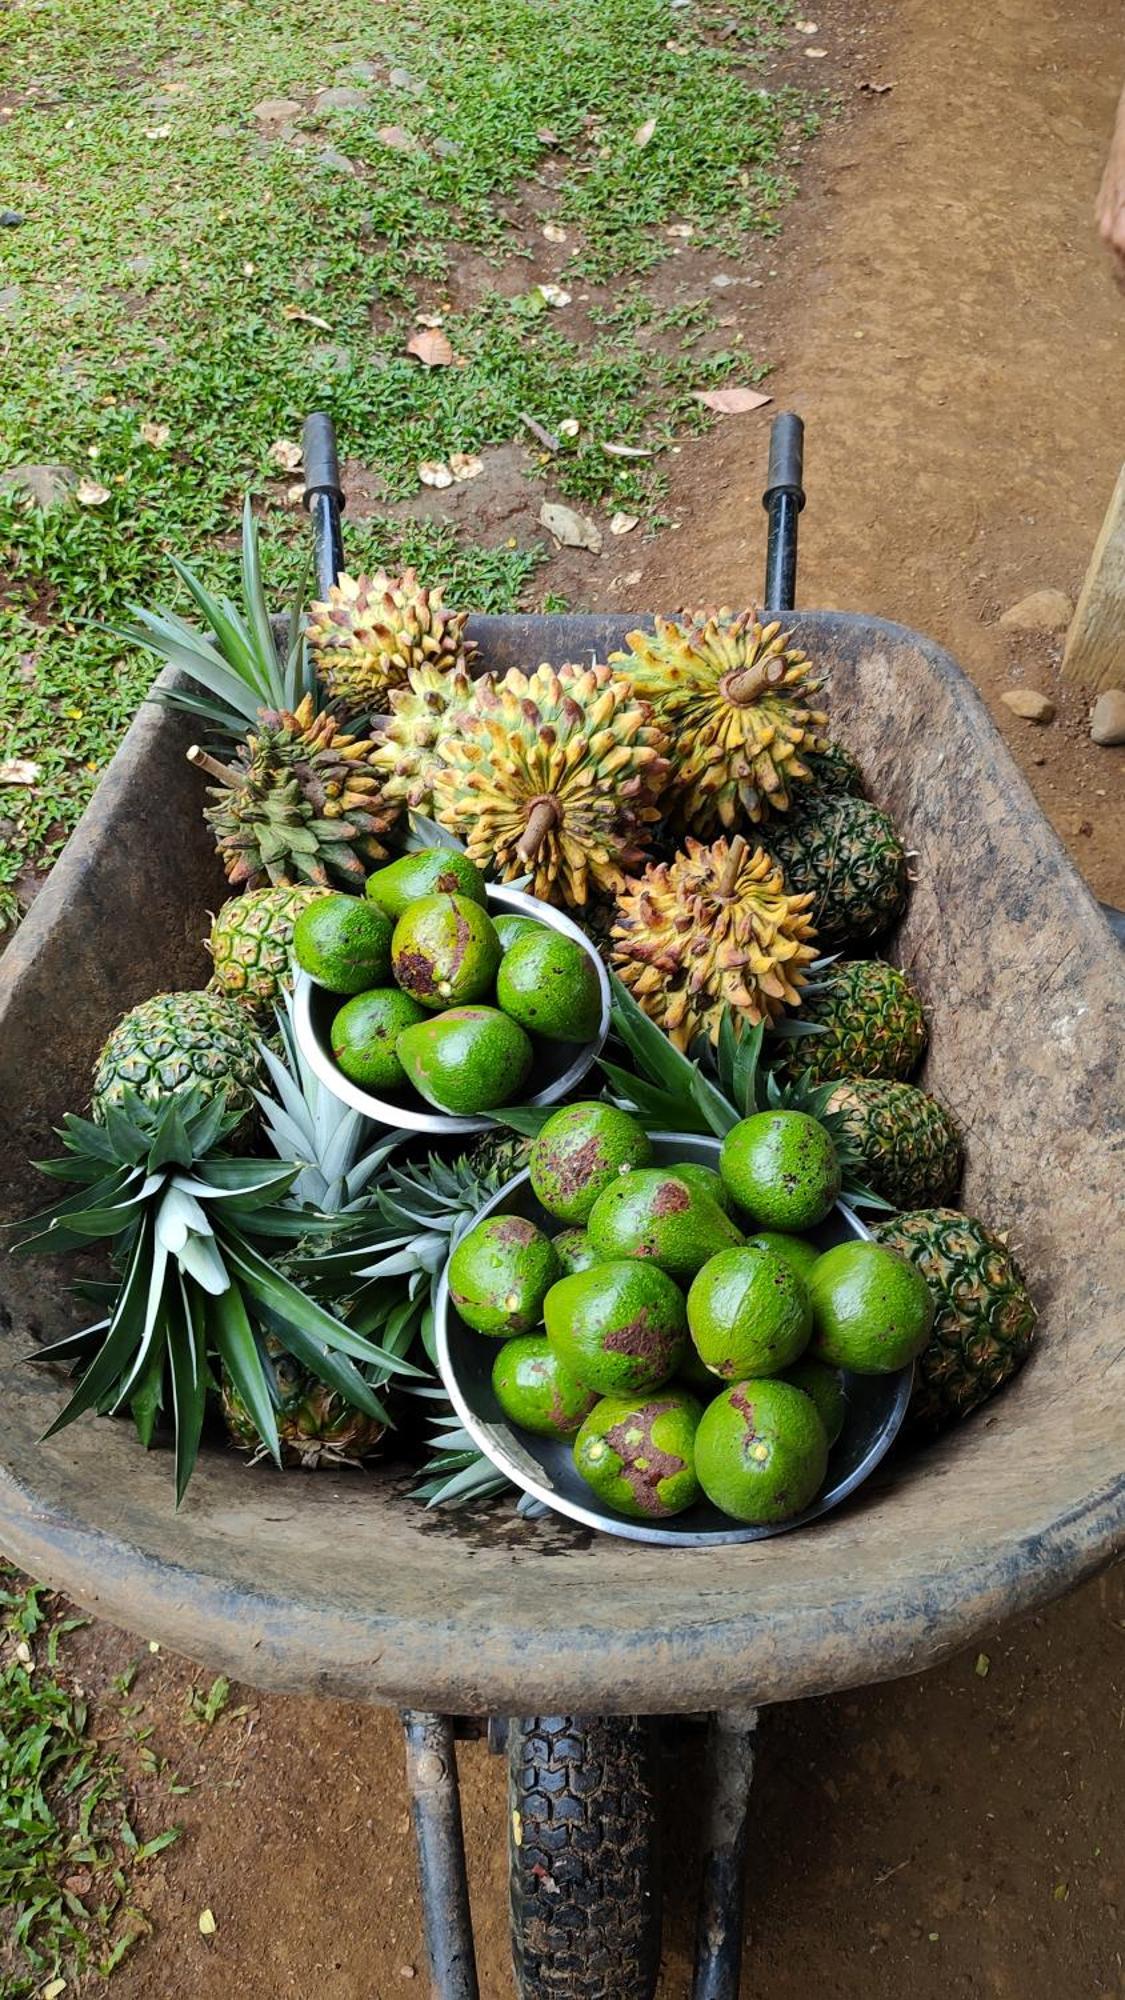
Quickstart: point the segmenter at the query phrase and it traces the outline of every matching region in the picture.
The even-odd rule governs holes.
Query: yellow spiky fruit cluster
[[[429,664],[410,669],[405,685],[389,694],[390,717],[379,733],[372,761],[384,778],[384,795],[428,816],[433,815],[433,777],[440,759],[439,744],[456,732],[458,714],[471,700],[475,685],[465,670]]]
[[[544,665],[528,675],[514,668],[501,679],[477,681],[470,704],[457,712],[456,728],[443,736],[432,788],[437,818],[465,842],[470,857],[505,881],[530,875],[533,893],[544,900],[584,907],[593,891],[616,892],[645,858],[651,830],[661,814],[656,802],[668,778],[665,735],[653,722],[651,709],[608,666]]]
[[[390,691],[404,685],[412,668],[430,665],[446,670],[465,669],[476,648],[463,637],[467,615],[446,609],[440,587],[423,588],[414,569],[408,568],[396,579],[380,570],[370,577],[342,574],[325,599],[311,604],[306,634],[316,669],[330,697],[352,715],[385,712]]]
[[[828,717],[808,702],[820,690],[809,661],[776,621],[763,625],[751,611],[738,615],[722,610],[683,624],[656,618],[654,632],[636,631],[627,635],[628,653],[611,655],[611,664],[630,681],[636,693],[652,705],[656,719],[677,745],[671,794],[680,823],[702,838],[747,821],[757,823],[790,807],[794,788],[812,780],[803,756],[822,747],[820,732]]]
[[[779,869],[761,848],[754,849],[740,835],[729,843],[723,836],[709,846],[689,837],[673,861],[652,866],[621,895],[611,936],[613,965],[645,1012],[685,1052],[700,1035],[717,1044],[724,1007],[728,1006],[749,1025],[777,1020],[786,1006],[798,1006],[808,966],[817,955],[809,912],[812,895],[788,895]]]

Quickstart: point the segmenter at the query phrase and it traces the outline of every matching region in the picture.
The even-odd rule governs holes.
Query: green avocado
[[[819,1121],[800,1111],[779,1109],[755,1114],[739,1122],[723,1137],[719,1172],[739,1204],[761,1228],[800,1232],[826,1218],[840,1193],[842,1174],[836,1149],[830,1133]]]
[[[598,1197],[588,1219],[589,1236],[600,1257],[647,1259],[675,1277],[692,1278],[715,1253],[742,1244],[743,1237],[734,1223],[709,1194],[694,1187],[672,1169],[642,1168],[609,1185]]]
[[[709,1369],[727,1381],[778,1374],[795,1362],[807,1347],[812,1329],[812,1314],[807,1285],[785,1260],[770,1251],[741,1246],[720,1253],[705,1264],[692,1282],[687,1301],[689,1327],[695,1348]]]
[[[703,1406],[687,1390],[671,1387],[642,1399],[612,1395],[599,1401],[583,1423],[574,1446],[575,1468],[604,1502],[615,1511],[634,1518],[666,1518],[683,1511],[699,1498],[700,1486],[694,1467],[694,1444]]]
[[[539,1326],[544,1298],[558,1275],[558,1261],[549,1239],[529,1220],[517,1214],[501,1214],[486,1218],[468,1231],[452,1253],[448,1269],[449,1296],[463,1320],[478,1333],[501,1338],[526,1333]]]
[[[340,995],[354,995],[385,983],[390,972],[391,925],[384,913],[357,896],[335,893],[318,898],[300,912],[293,929],[293,947],[298,964],[319,985]]]
[[[502,950],[506,953],[517,940],[526,936],[537,936],[543,933],[548,927],[539,921],[521,914],[509,912],[505,914],[496,915],[493,919],[496,931],[501,943]]]
[[[549,1437],[572,1436],[598,1401],[597,1392],[582,1387],[553,1351],[545,1335],[529,1334],[507,1340],[497,1355],[492,1372],[492,1384],[499,1406],[510,1421],[535,1434]]]
[[[402,1031],[395,1046],[409,1082],[429,1104],[451,1114],[471,1116],[499,1107],[518,1093],[532,1066],[532,1046],[520,1027],[494,1008],[467,1005],[430,1017]]]
[[[347,1078],[369,1090],[398,1090],[406,1084],[406,1076],[396,1050],[397,1038],[405,1028],[427,1018],[424,1008],[396,987],[384,987],[361,993],[346,1001],[334,1016],[331,1032],[332,1053],[339,1068]]]
[[[465,897],[482,907],[486,907],[487,894],[484,876],[465,853],[442,846],[411,853],[368,876],[364,893],[396,922],[412,902],[436,894],[450,894]]]
[[[588,1269],[599,1261],[586,1231],[572,1226],[559,1232],[551,1238],[563,1275]]]
[[[799,1514],[810,1504],[823,1482],[827,1468],[828,1442],[824,1424],[812,1399],[792,1384],[777,1378],[751,1378],[732,1386],[710,1403],[702,1416],[695,1440],[695,1462],[700,1483],[711,1502],[723,1512],[748,1525],[773,1525]]]
[[[549,1117],[533,1142],[528,1159],[532,1189],[545,1210],[563,1222],[584,1225],[601,1191],[635,1168],[645,1166],[652,1158],[652,1144],[640,1123],[633,1116],[603,1101],[582,1101],[566,1106]]]
[[[825,1427],[829,1449],[838,1441],[844,1427],[847,1404],[843,1371],[818,1360],[802,1359],[783,1373],[782,1379],[798,1388],[812,1400]]]
[[[686,1311],[684,1298],[670,1278],[655,1267],[630,1260],[606,1263],[560,1278],[547,1293],[542,1309],[547,1335],[555,1352],[581,1383],[604,1394],[646,1391],[666,1381],[674,1372],[686,1345]]]
[[[499,941],[487,912],[469,898],[454,894],[436,894],[413,902],[396,922],[391,943],[391,969],[396,983],[424,1006],[434,1011],[490,997],[501,956]]]
[[[778,1230],[757,1230],[746,1238],[748,1247],[770,1251],[784,1259],[799,1278],[806,1281],[812,1268],[822,1253],[816,1246],[801,1237]]]
[[[602,1004],[601,983],[590,951],[556,930],[543,927],[539,935],[523,935],[505,950],[496,979],[497,1004],[523,1027],[551,1042],[588,1042],[598,1033]]]
[[[717,1171],[702,1164],[689,1162],[673,1162],[668,1170],[687,1182],[689,1187],[710,1196],[726,1213],[731,1214],[734,1208],[732,1196]]]

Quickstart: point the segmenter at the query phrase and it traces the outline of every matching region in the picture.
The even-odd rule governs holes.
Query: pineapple
[[[655,720],[675,744],[676,756],[668,786],[681,826],[703,838],[787,810],[812,774],[802,758],[822,744],[818,731],[828,717],[808,705],[820,688],[805,654],[792,647],[777,621],[763,626],[752,613],[720,612],[682,625],[657,617],[654,630],[627,634],[628,654],[613,654],[610,661],[638,695],[652,705]]]
[[[629,871],[643,864],[652,829],[661,817],[658,799],[669,772],[664,734],[653,725],[651,708],[606,666],[542,665],[528,676],[513,668],[500,681],[478,680],[470,703],[457,711],[455,728],[439,744],[441,763],[432,776],[436,815],[442,825],[465,842],[470,858],[505,881],[530,875],[533,894],[544,900],[584,908],[592,894],[620,891]]]
[[[68,1115],[60,1128],[66,1157],[46,1164],[52,1179],[73,1183],[76,1190],[19,1228],[16,1247],[22,1251],[88,1249],[101,1240],[112,1244],[118,1274],[107,1288],[111,1299],[95,1323],[38,1352],[38,1361],[78,1363],[81,1381],[50,1430],[58,1431],[88,1409],[110,1414],[128,1405],[146,1449],[163,1410],[174,1428],[176,1503],[183,1497],[196,1461],[209,1389],[221,1367],[226,1369],[266,1448],[280,1465],[282,1450],[261,1349],[273,1336],[326,1386],[378,1425],[388,1420],[371,1380],[418,1373],[391,1347],[383,1349],[348,1326],[295,1284],[278,1265],[285,1248],[332,1225],[282,1201],[299,1171],[291,1162],[235,1159],[222,1149],[238,1118],[220,1092],[182,1083],[154,1105],[124,1085],[111,1103],[105,1125]]]
[[[952,1420],[965,1417],[1011,1378],[1027,1357],[1035,1333],[1037,1313],[1019,1267],[1005,1243],[978,1220],[949,1208],[940,1207],[897,1215],[874,1224],[875,1237],[908,1257],[922,1271],[935,1300],[935,1320],[929,1343],[916,1363],[911,1419],[921,1427],[935,1431]]]
[[[259,1044],[245,1010],[223,993],[187,991],[157,995],[130,1010],[115,1027],[98,1057],[93,1079],[92,1112],[95,1119],[105,1123],[107,1112],[133,1094],[147,1104],[158,1105],[187,1091],[206,1101],[218,1098],[239,1123],[252,1108],[254,1089],[259,1080]]]
[[[397,580],[380,571],[370,578],[341,575],[325,601],[311,604],[307,636],[319,674],[331,699],[351,715],[367,715],[387,708],[390,692],[405,685],[412,669],[430,667],[445,673],[465,671],[477,648],[463,638],[467,614],[450,612],[444,605],[440,588],[423,589],[414,570],[407,568]]]
[[[857,797],[866,797],[866,784],[861,767],[850,751],[839,741],[827,740],[818,751],[808,753],[805,758],[814,790],[821,793],[846,794]]]
[[[858,960],[832,967],[816,985],[806,989],[795,1025],[810,1024],[822,1032],[806,1034],[795,1032],[780,1042],[775,1065],[793,1078],[800,1076],[813,1083],[853,1078],[907,1079],[923,1056],[927,1039],[925,1019],[920,1000],[901,971],[879,960]]]
[[[280,1445],[281,1466],[313,1470],[323,1466],[358,1465],[378,1449],[385,1435],[386,1425],[357,1408],[286,1352],[277,1336],[269,1334],[258,1345],[274,1411]],[[222,1380],[222,1410],[228,1433],[236,1447],[250,1454],[252,1464],[269,1454],[257,1425],[229,1372],[224,1368]]]
[[[760,848],[751,851],[741,834],[728,843],[724,837],[707,847],[688,837],[685,851],[670,862],[653,865],[621,895],[612,932],[612,961],[626,987],[679,1049],[687,1050],[699,1034],[717,1043],[724,1005],[750,1025],[778,1019],[786,1005],[798,1005],[809,967],[816,956],[807,895],[787,895],[778,868]]]
[[[213,920],[208,945],[214,968],[210,988],[257,1009],[278,1003],[291,983],[291,949],[294,923],[304,907],[328,891],[318,886],[259,889],[227,899]]]
[[[879,1079],[849,1081],[833,1088],[827,1098],[827,1111],[840,1119],[844,1133],[862,1164],[868,1184],[897,1209],[910,1209],[946,1204],[957,1191],[963,1168],[963,1140],[958,1124],[936,1099],[909,1083]]]
[[[769,851],[782,870],[788,890],[813,895],[811,914],[822,949],[853,946],[879,938],[901,915],[906,903],[908,878],[905,852],[888,815],[867,800],[842,794],[818,795],[783,823],[770,827],[764,835]]]

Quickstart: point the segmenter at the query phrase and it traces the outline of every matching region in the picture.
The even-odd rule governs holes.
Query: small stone
[[[251,115],[258,123],[266,125],[278,125],[287,123],[301,116],[304,108],[299,101],[291,98],[282,97],[262,99],[252,107]]]
[[[1091,713],[1090,724],[1090,734],[1094,743],[1103,746],[1114,746],[1125,743],[1125,689],[1111,688],[1100,694]]]
[[[352,177],[356,177],[357,169],[352,160],[335,148],[329,146],[321,149],[317,163],[320,171],[337,173]]]
[[[415,77],[405,68],[397,66],[390,70],[388,79],[392,88],[404,90],[416,95],[425,94],[427,87],[423,81]]]
[[[419,150],[419,142],[415,135],[397,124],[379,127],[376,136],[382,145],[391,149],[404,152]]]
[[[22,300],[22,288],[19,283],[14,283],[0,288],[0,316],[14,317],[19,310]]]
[[[0,211],[0,227],[9,228],[14,228],[24,225],[26,218],[21,212],[5,208]]]
[[[328,111],[361,109],[367,107],[368,97],[366,91],[354,86],[334,86],[317,93],[315,108],[318,113]]]
[[[439,136],[432,141],[433,152],[440,158],[453,158],[460,154],[463,149],[460,143],[444,137]]]
[[[29,503],[46,512],[64,502],[75,490],[78,476],[69,466],[57,463],[20,464],[0,473],[0,493],[9,492],[22,496]]]
[[[353,62],[348,66],[351,72],[362,80],[371,81],[375,80],[379,73],[379,66],[373,60],[361,59]]]
[[[1057,632],[1064,631],[1070,623],[1073,608],[1070,599],[1061,591],[1049,587],[1034,592],[1015,603],[1001,615],[998,622],[1003,628],[1020,631]]]
[[[1052,722],[1056,712],[1054,703],[1043,693],[1029,689],[1020,688],[1004,692],[1000,697],[1004,704],[1015,714],[1026,720],[1041,724]]]

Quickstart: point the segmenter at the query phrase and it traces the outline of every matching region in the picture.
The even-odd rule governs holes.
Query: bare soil
[[[949,647],[981,689],[1038,796],[1096,892],[1125,905],[1125,752],[1090,745],[1084,697],[1058,683],[1058,636],[1007,634],[995,621],[1007,604],[1047,584],[1075,593],[1120,461],[1125,307],[1097,253],[1089,216],[1123,59],[1116,0],[902,1],[877,11],[835,0],[817,9],[816,35],[793,37],[792,70],[812,68],[843,106],[818,148],[782,241],[736,269],[692,260],[690,283],[717,286],[749,352],[776,358],[772,394],[810,425],[800,602],[873,611],[924,630]],[[771,1713],[764,1719],[752,1856],[745,1990],[787,2000],[991,1995],[1001,2000],[1104,2000],[1125,1994],[1120,1941],[1125,1868],[1119,1796],[1125,1769],[1125,1594],[1120,1570],[919,1679]],[[209,1730],[185,1717],[183,1702],[195,1670],[142,1649],[136,1689],[157,1750],[198,1788],[172,1804],[146,1784],[147,1830],[178,1812],[187,1837],[159,1858],[150,1891],[154,1932],[114,1978],[117,2000],[269,2000],[286,1995],[378,2000],[426,1988],[397,1721],[389,1714],[241,1691]],[[673,478],[671,533],[562,557],[548,581],[578,607],[748,600],[760,586],[766,411],[683,446]],[[503,1765],[474,1744],[461,1762],[483,1996],[508,2000]],[[683,2000],[689,1989],[698,1746],[688,1741],[671,1758],[667,1869],[671,1896],[661,2000]],[[515,448],[467,492],[434,500],[473,509],[474,528],[521,534],[541,499]],[[94,1692],[139,1649],[100,1626],[74,1639]],[[1021,683],[1051,694],[1060,713],[1047,728],[1019,721],[998,700]],[[205,1907],[218,1921],[210,1939],[197,1926]],[[670,263],[670,296],[690,278]]]

